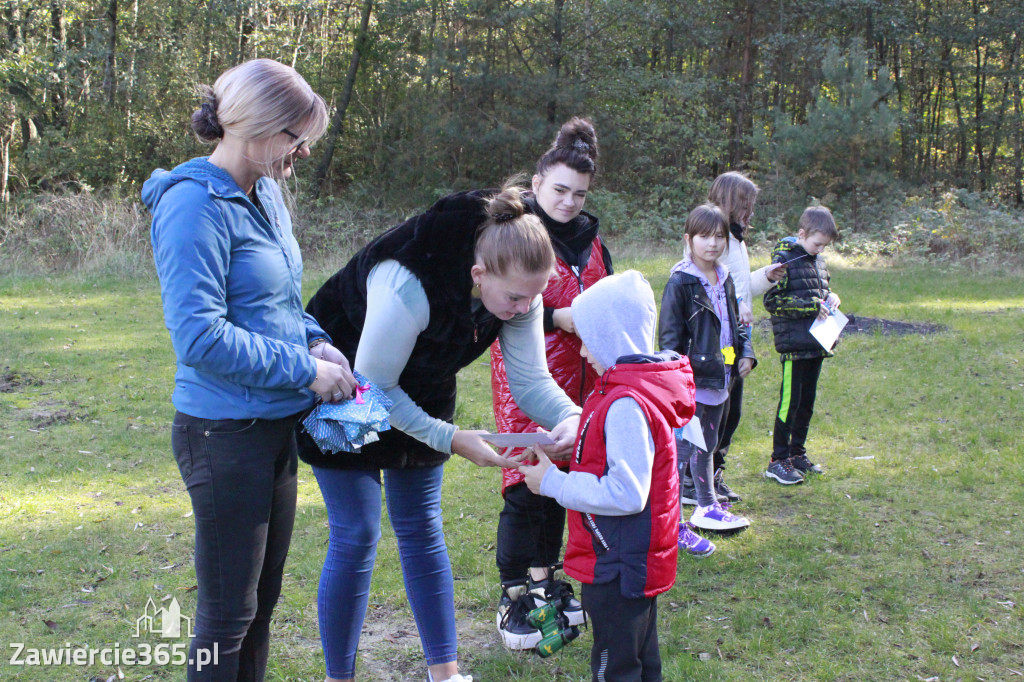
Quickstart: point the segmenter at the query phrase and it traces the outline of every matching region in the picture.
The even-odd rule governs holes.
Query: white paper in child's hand
[[[529,447],[535,445],[554,445],[555,441],[545,432],[537,432],[533,433],[491,433],[479,434],[482,439],[498,447],[504,448],[509,447]]]
[[[827,351],[831,351],[838,339],[841,332],[848,323],[848,317],[836,308],[827,318],[823,320],[816,318],[810,327],[810,332]]]
[[[681,438],[693,444],[703,451],[707,450],[706,442],[704,438],[700,421],[698,417],[693,416],[687,424],[682,427]]]

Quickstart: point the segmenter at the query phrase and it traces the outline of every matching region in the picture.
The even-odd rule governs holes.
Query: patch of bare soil
[[[843,333],[866,333],[870,334],[879,333],[885,336],[904,336],[916,334],[925,335],[946,331],[949,329],[942,325],[930,323],[915,323],[862,316],[857,316],[850,314],[849,322]]]
[[[861,333],[870,334],[878,333],[884,336],[904,336],[916,334],[925,335],[947,331],[949,329],[942,325],[930,323],[915,323],[856,315],[847,313],[849,321],[843,332],[845,334]],[[769,319],[762,319],[757,323],[759,327],[769,332],[771,331],[771,323]]]
[[[22,386],[38,386],[42,385],[42,381],[28,373],[13,370],[9,367],[5,367],[0,374],[0,393],[6,393],[17,392]]]
[[[357,678],[384,682],[406,682],[426,679],[426,667],[418,632],[410,611],[406,609],[399,610],[371,605],[366,616],[359,643],[359,656],[357,664]],[[462,673],[471,674],[473,652],[502,646],[493,623],[489,627],[478,618],[468,617],[463,611],[456,616],[457,635],[461,661],[466,669]]]
[[[72,408],[46,409],[33,408],[22,412],[26,413],[23,418],[32,422],[33,429],[43,429],[50,426],[64,424],[82,420],[87,414]]]

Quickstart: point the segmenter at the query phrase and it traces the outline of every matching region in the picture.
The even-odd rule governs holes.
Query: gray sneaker
[[[694,483],[692,477],[685,476],[680,483],[680,504],[687,505],[698,505],[698,501]],[[716,486],[716,500],[721,503],[728,502],[729,498]]]
[[[790,459],[795,469],[805,475],[810,474],[823,474],[824,472],[820,466],[811,462],[805,454],[794,456],[790,458]]]
[[[719,502],[723,502],[727,501],[731,503],[739,501],[742,499],[740,495],[732,490],[723,480],[723,469],[716,469],[714,476],[715,489]]]
[[[802,483],[804,481],[804,477],[802,473],[796,470],[790,458],[773,460],[763,475],[767,478],[771,478],[784,485],[790,485]]]

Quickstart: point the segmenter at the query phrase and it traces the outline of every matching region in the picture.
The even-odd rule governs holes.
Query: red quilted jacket
[[[578,336],[559,329],[545,333],[546,351],[548,366],[555,381],[574,403],[581,406],[592,389],[598,376],[579,353],[581,342]],[[607,275],[600,238],[595,236],[587,264],[579,276],[561,258],[556,258],[555,272],[551,277],[542,295],[545,308],[567,308],[579,294]],[[494,414],[498,432],[522,433],[535,431],[538,426],[517,407],[510,391],[499,343],[495,341],[491,347],[492,390]],[[508,487],[523,481],[523,476],[515,469],[502,469],[502,495]]]

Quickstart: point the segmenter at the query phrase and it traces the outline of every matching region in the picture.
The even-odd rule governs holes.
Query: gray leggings
[[[708,405],[697,402],[694,417],[699,420],[707,449],[701,449],[692,443],[677,437],[678,464],[681,483],[687,475],[692,478],[697,494],[697,501],[700,506],[709,506],[716,501],[713,480],[714,471],[713,464],[713,454],[716,449],[724,415],[728,400],[718,405]]]

